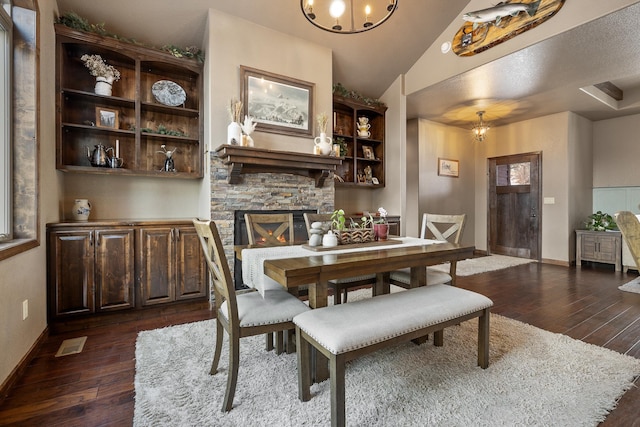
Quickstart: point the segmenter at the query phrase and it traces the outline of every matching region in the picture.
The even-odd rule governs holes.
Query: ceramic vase
[[[374,226],[375,240],[382,241],[387,240],[388,238],[388,224],[374,224]]]
[[[240,125],[236,122],[232,122],[228,125],[227,134],[227,144],[232,145],[242,145],[242,130]]]
[[[113,77],[96,77],[96,82],[95,86],[94,91],[97,95],[111,96],[112,92]]]
[[[75,199],[75,201],[72,210],[72,218],[76,221],[87,221],[89,217],[92,208],[90,202],[86,199]]]

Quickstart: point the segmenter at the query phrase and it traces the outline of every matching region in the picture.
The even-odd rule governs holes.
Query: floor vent
[[[76,354],[82,352],[85,343],[88,337],[84,336],[76,338],[64,340],[55,356],[56,357],[67,356],[65,355]]]

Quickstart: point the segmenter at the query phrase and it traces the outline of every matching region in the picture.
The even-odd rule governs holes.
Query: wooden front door
[[[489,187],[488,247],[490,253],[506,255],[539,260],[541,255],[541,238],[540,234],[541,216],[541,153],[528,153],[488,159],[489,167]]]

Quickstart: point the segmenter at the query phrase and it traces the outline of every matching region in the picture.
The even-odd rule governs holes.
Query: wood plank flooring
[[[22,378],[18,380],[0,407],[0,425],[39,426],[128,426],[132,424],[134,401],[135,341],[139,331],[212,318],[213,314],[206,303],[184,312],[163,312],[154,318],[131,320],[107,326],[97,326],[74,332],[67,332],[50,336],[38,351]],[[619,291],[618,286],[636,277],[637,273],[624,274],[602,265],[588,265],[576,268],[534,263],[495,272],[458,278],[458,286],[480,292],[491,298],[495,304],[493,312],[581,340],[640,358],[640,295]],[[625,394],[614,411],[606,419],[602,426],[640,426],[640,390],[636,387]],[[54,356],[63,340],[88,335],[83,353],[58,358]]]

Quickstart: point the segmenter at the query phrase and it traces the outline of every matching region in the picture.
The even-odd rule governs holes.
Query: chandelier
[[[301,5],[302,11],[307,20],[317,27],[326,31],[343,34],[349,34],[358,33],[370,30],[380,25],[388,19],[394,12],[397,8],[398,0],[301,0]]]
[[[476,113],[479,117],[479,121],[475,123],[472,129],[473,134],[475,139],[479,142],[484,141],[486,134],[490,128],[490,124],[483,121],[483,115],[486,111],[479,111]]]

